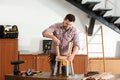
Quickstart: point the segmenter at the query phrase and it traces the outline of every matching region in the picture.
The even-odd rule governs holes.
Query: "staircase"
[[[111,16],[105,16],[104,18],[104,16],[107,11],[111,11],[113,9],[101,9],[101,8],[94,10],[92,9],[96,6],[95,5],[100,3],[101,2],[97,2],[91,1],[93,2],[87,2],[83,4],[82,5],[82,0],[65,0],[67,1],[73,5],[80,9],[86,13],[90,16],[91,16],[90,22],[88,30],[88,35],[92,35],[94,27],[95,21],[96,20],[97,20],[103,24],[110,28],[118,33],[120,33],[120,23],[116,23],[114,22],[120,18],[119,16],[113,16],[109,15]]]

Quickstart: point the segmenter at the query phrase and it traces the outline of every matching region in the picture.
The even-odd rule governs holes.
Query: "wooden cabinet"
[[[29,55],[21,54],[19,58],[21,59],[19,60],[23,60],[26,62],[24,63],[19,66],[21,71],[24,71],[30,68],[31,69],[35,69],[33,70],[40,71],[49,72],[50,70],[49,66],[49,62],[47,61],[48,55],[41,54],[39,55]]]
[[[50,63],[48,61],[48,55],[43,55],[45,54],[41,55],[38,55],[37,58],[37,70],[46,72],[50,72]]]
[[[20,54],[19,59],[24,61],[24,63],[20,64],[19,67],[20,70],[23,71],[27,70],[28,68],[33,69],[37,70],[36,69],[36,55],[21,55]]]
[[[74,72],[77,74],[82,74],[87,72],[87,68],[88,60],[88,56],[86,55],[76,55],[74,59],[73,65],[74,67]]]
[[[105,72],[110,72],[114,74],[120,74],[120,58],[104,58],[104,60],[105,64],[104,62],[103,64],[103,60],[102,58],[90,58],[89,61],[89,68],[90,66],[89,71],[93,71],[104,72],[104,69],[105,68]],[[104,64],[106,66],[104,67],[103,65]]]
[[[0,80],[4,80],[4,76],[5,74],[9,74],[13,73],[13,65],[11,65],[11,61],[19,59],[18,58],[18,39],[0,39]]]
[[[40,55],[20,55],[20,60],[24,60],[26,62],[22,64],[21,63],[20,68],[21,70],[25,70],[29,68],[34,69],[40,71],[46,72],[50,72],[50,67],[49,63],[47,59],[48,59],[48,55],[42,54],[38,54]],[[73,65],[74,67],[74,72],[77,74],[82,74],[86,72],[87,70],[87,59],[88,61],[87,55],[76,55],[74,61]]]

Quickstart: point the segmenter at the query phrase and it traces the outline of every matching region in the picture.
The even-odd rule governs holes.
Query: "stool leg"
[[[65,62],[67,62],[66,71],[66,76],[68,76],[68,61]]]
[[[59,73],[60,74],[62,74],[62,61],[60,61]]]
[[[57,60],[54,68],[54,72],[53,75],[56,75],[57,68],[58,62]]]
[[[72,69],[72,75],[74,75],[74,72],[73,65],[72,61],[70,61],[70,65]]]

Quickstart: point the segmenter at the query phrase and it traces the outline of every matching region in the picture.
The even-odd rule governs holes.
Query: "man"
[[[72,14],[67,14],[64,19],[63,22],[59,23],[56,23],[52,25],[48,28],[44,30],[42,34],[43,34],[43,37],[51,38],[53,40],[51,50],[51,58],[52,56],[50,67],[51,67],[52,75],[54,71],[55,61],[56,50],[55,46],[59,46],[60,50],[58,51],[60,51],[60,55],[63,55],[64,56],[68,54],[67,51],[68,53],[68,48],[69,42],[73,42],[73,50],[71,55],[66,58],[70,61],[73,61],[75,55],[80,47],[79,46],[79,38],[77,29],[74,27],[73,28],[73,24],[75,21],[75,16]],[[65,70],[66,68],[64,65],[62,68],[62,73],[65,74],[66,74]],[[71,70],[71,68],[68,69]],[[71,74],[70,72],[69,74]]]

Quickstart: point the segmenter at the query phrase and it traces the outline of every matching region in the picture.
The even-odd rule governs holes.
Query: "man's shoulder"
[[[78,31],[78,28],[74,27],[72,27],[73,32],[74,31]]]
[[[78,34],[79,33],[79,29],[75,27],[72,27],[72,32],[76,34]]]

